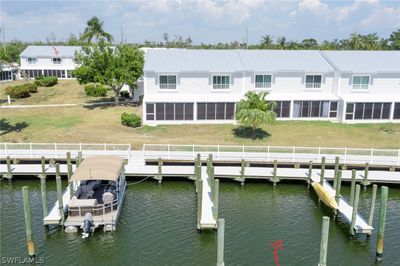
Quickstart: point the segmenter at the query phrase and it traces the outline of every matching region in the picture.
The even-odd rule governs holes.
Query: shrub
[[[98,84],[88,84],[84,87],[86,95],[89,96],[99,97],[103,97],[107,95],[107,89],[104,85]]]
[[[128,98],[130,97],[130,95],[128,91],[121,91],[120,94],[121,97]]]
[[[58,78],[54,76],[45,77],[41,76],[37,77],[36,76],[34,83],[36,84],[34,85],[45,87],[51,87],[58,83]]]
[[[26,83],[18,86],[25,88],[27,90],[28,90],[29,93],[36,93],[38,92],[37,87],[37,85],[33,83]]]
[[[9,94],[11,98],[17,99],[29,97],[30,95],[28,88],[25,87],[20,85],[16,85],[18,86],[9,86],[5,88],[5,91],[8,96]]]
[[[121,116],[121,121],[122,125],[124,125],[130,127],[137,127],[141,126],[141,117],[138,115],[133,113],[131,114],[124,112]]]

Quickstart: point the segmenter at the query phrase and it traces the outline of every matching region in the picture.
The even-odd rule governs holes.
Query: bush
[[[137,127],[141,126],[141,118],[139,115],[132,113],[134,114],[130,114],[125,112],[121,115],[121,121],[122,125],[124,125],[130,127]]]
[[[88,84],[84,87],[86,95],[89,96],[99,97],[103,97],[107,95],[107,89],[104,85],[96,84]]]
[[[26,83],[18,86],[25,88],[29,93],[36,93],[38,92],[37,87],[37,85],[33,83]]]
[[[128,91],[121,91],[120,94],[121,97],[128,98],[130,97],[130,95]]]
[[[54,76],[45,77],[41,76],[37,77],[36,76],[34,83],[36,84],[34,85],[45,87],[51,87],[57,84],[58,82],[58,78]]]
[[[28,88],[21,85],[16,85],[18,86],[9,86],[5,88],[5,91],[8,96],[9,94],[11,98],[16,99],[25,98],[30,96],[30,93]]]

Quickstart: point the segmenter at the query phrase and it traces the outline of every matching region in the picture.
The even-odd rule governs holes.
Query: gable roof
[[[325,55],[338,69],[339,70],[344,72],[367,73],[376,73],[380,72],[395,73],[400,73],[400,51],[321,51],[322,55]]]
[[[78,46],[28,46],[20,55],[20,57],[68,57],[72,58],[75,57],[75,52],[80,51],[82,47]]]
[[[177,49],[147,49],[145,57],[145,62],[144,71],[167,72],[215,72],[256,71],[282,71],[327,72],[335,71],[334,69],[320,54],[318,50],[244,50],[232,49],[228,50],[216,49]]]

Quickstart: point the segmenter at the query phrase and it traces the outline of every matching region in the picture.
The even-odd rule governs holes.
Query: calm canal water
[[[45,232],[41,220],[42,212],[39,180],[15,180],[11,183],[3,180],[1,184],[1,257],[18,257],[27,255],[21,187],[25,185],[30,186],[34,238],[38,257],[43,257],[46,264],[53,265],[216,265],[216,232],[205,232],[198,234],[196,230],[196,199],[193,183],[184,181],[165,181],[160,185],[152,181],[147,181],[128,187],[121,217],[116,232],[112,234],[105,234],[100,230],[86,240],[81,240],[80,235],[63,233],[58,227]],[[329,215],[332,219],[332,210],[318,205],[317,197],[311,187],[309,192],[304,184],[279,183],[275,191],[270,183],[248,183],[242,188],[238,183],[220,182],[220,204],[219,213],[226,221],[225,244],[225,265],[274,265],[272,243],[281,238],[284,248],[278,252],[281,265],[318,265],[319,249],[322,215]],[[376,245],[376,230],[368,242],[364,237],[349,241],[348,225],[339,216],[339,220],[331,221],[329,234],[328,265],[374,265]],[[390,188],[384,247],[384,265],[400,265],[400,188]],[[368,217],[372,188],[361,192],[359,208],[364,217]],[[48,180],[48,193],[49,205],[54,202],[56,197],[54,180]],[[378,191],[374,225],[377,227],[380,196]],[[344,195],[350,195],[349,187],[341,188]]]

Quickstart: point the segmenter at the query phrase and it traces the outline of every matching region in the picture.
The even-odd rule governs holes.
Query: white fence
[[[400,149],[368,149],[346,148],[315,147],[261,146],[236,146],[214,145],[181,145],[159,144],[144,144],[142,153],[145,160],[161,158],[172,160],[193,160],[199,153],[203,158],[213,153],[213,159],[223,161],[236,161],[244,159],[251,161],[268,161],[277,160],[280,162],[321,162],[322,157],[326,157],[326,162],[334,162],[336,156],[339,156],[341,163],[365,163],[385,165],[400,165]]]
[[[78,143],[0,143],[0,157],[3,158],[8,156],[16,158],[35,158],[43,156],[50,158],[66,158],[67,151],[71,153],[71,157],[77,157],[79,152],[82,152],[82,157],[101,155],[107,155],[123,157],[125,159],[129,162],[131,157],[131,144],[106,144],[108,143],[100,144]]]

